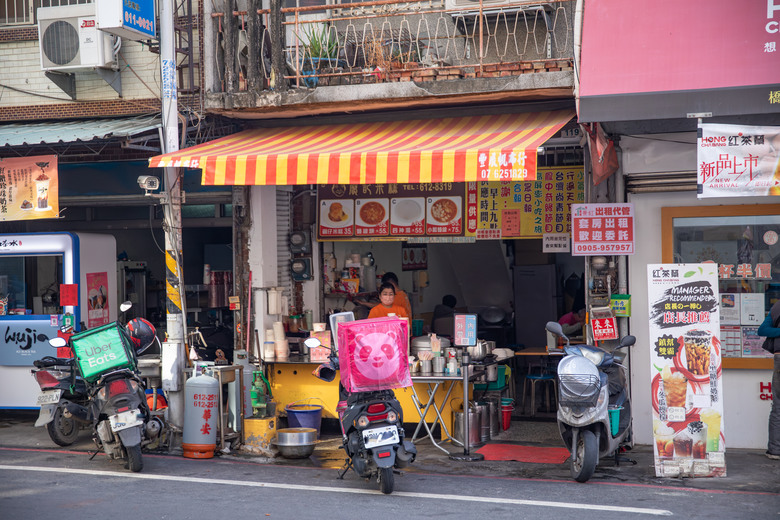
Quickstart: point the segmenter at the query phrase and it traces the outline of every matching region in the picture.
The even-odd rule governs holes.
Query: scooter
[[[149,322],[141,318],[132,319],[123,329],[115,323],[99,328],[104,330],[108,328],[112,334],[125,334],[120,340],[131,342],[130,355],[132,359],[124,366],[86,375],[86,361],[79,358],[79,353],[84,351],[79,342],[85,340],[86,336],[98,330],[82,332],[71,337],[67,342],[62,338],[55,338],[49,341],[52,346],[59,347],[70,346],[76,356],[76,368],[87,383],[88,401],[84,404],[63,400],[63,416],[85,424],[91,424],[93,431],[93,439],[99,450],[103,450],[110,459],[125,460],[125,467],[137,473],[143,469],[141,447],[154,442],[159,436],[165,425],[160,418],[151,414],[146,398],[144,382],[135,370],[138,356],[158,340],[154,328]],[[92,341],[89,350],[99,350],[105,341]],[[130,306],[123,303],[120,308],[124,313]],[[102,360],[106,357],[93,358],[89,361]],[[114,354],[109,351],[106,356]]]
[[[557,420],[561,436],[571,455],[571,475],[577,482],[585,482],[591,478],[600,458],[613,456],[617,465],[622,461],[637,464],[633,460],[620,455],[633,447],[631,406],[626,383],[625,367],[621,364],[627,353],[619,351],[635,344],[636,338],[630,335],[623,337],[613,353],[592,345],[571,345],[558,322],[547,322],[545,329],[566,341],[564,348],[565,355],[558,365],[558,378],[559,392]],[[610,420],[610,409],[620,411],[617,432],[613,435]]]
[[[347,392],[340,382],[339,389],[340,402],[338,407],[340,424],[342,432],[342,446],[347,456],[344,467],[339,472],[338,478],[343,479],[347,471],[352,468],[358,476],[369,481],[375,478],[382,493],[391,494],[394,488],[394,475],[414,461],[417,453],[415,446],[404,438],[402,407],[391,389],[363,392]],[[324,381],[330,382],[334,380],[339,366],[339,358],[331,348],[328,361],[315,369],[314,375]],[[320,341],[313,337],[303,341],[309,350],[321,346]]]
[[[45,426],[50,437],[55,444],[65,447],[74,443],[78,437],[81,424],[71,417],[65,415],[64,403],[71,402],[76,403],[81,406],[86,406],[89,399],[87,384],[81,377],[77,376],[73,358],[62,358],[50,356],[46,356],[33,362],[35,368],[31,371],[41,390],[37,400],[40,410],[39,416],[35,423],[36,427]]]

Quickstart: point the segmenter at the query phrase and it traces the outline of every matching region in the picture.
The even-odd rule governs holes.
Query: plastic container
[[[514,406],[510,404],[505,406],[503,403],[501,408],[502,414],[502,427],[505,431],[509,429],[511,422],[511,416],[513,409],[514,411]]]
[[[304,404],[290,403],[285,408],[288,419],[288,424],[290,428],[314,428],[317,432],[317,437],[319,439],[323,406],[314,404]]]
[[[620,411],[624,408],[617,406],[610,406],[608,410],[609,416],[611,434],[613,437],[617,435],[619,429]]]

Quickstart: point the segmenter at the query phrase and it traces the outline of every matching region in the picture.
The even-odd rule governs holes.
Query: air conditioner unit
[[[97,29],[95,5],[91,3],[74,5],[39,8],[37,12],[40,49],[41,68],[45,71],[69,71],[99,67],[110,67],[114,64],[113,41],[112,36]]]

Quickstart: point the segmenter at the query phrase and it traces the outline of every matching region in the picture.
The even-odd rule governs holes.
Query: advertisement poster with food
[[[426,232],[427,235],[444,235],[461,234],[463,230],[462,221],[462,197],[428,197],[426,203],[427,207]]]
[[[59,215],[58,200],[58,164],[56,155],[48,155],[0,159],[0,222],[5,221],[27,220],[47,218],[55,218]]]
[[[329,237],[346,237],[353,236],[354,232],[354,201],[347,199],[340,199],[338,200],[324,200],[320,201],[319,222],[319,235]]]
[[[87,273],[86,277],[88,296],[88,314],[88,328],[92,329],[109,323],[108,279],[107,272],[100,272],[96,273]]]
[[[384,236],[388,234],[389,230],[389,199],[357,199],[355,202],[355,211],[356,215],[355,232],[356,236]]]
[[[705,477],[726,476],[725,455],[725,434],[723,430],[723,398],[719,308],[718,265],[714,263],[696,264],[648,264],[649,336],[651,352],[651,388],[656,476],[678,477],[682,476]]]
[[[425,235],[425,197],[407,197],[405,198],[395,198],[391,199],[390,212],[390,235],[413,236]]]

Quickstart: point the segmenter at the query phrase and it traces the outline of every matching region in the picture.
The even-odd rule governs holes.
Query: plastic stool
[[[530,374],[526,376],[523,391],[523,411],[525,408],[526,394],[527,396],[526,388],[529,382],[531,387],[531,408],[530,413],[531,417],[534,417],[536,412],[536,384],[542,382],[545,386],[545,395],[546,411],[551,412],[552,410],[550,400],[550,395],[549,390],[551,385],[553,389],[556,405],[558,398],[557,393],[556,376],[553,374]]]

